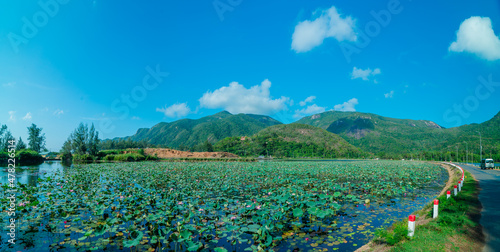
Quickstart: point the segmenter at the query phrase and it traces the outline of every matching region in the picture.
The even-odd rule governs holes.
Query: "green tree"
[[[28,129],[28,139],[29,149],[30,149],[39,153],[40,152],[44,150],[45,150],[45,135],[46,134],[42,133],[42,128],[38,128],[35,124],[32,124]]]
[[[20,136],[16,146],[16,151],[22,150],[23,149],[27,149],[27,147],[25,143],[24,142]]]
[[[93,122],[88,133],[87,141],[88,141],[87,145],[88,149],[88,153],[93,156],[97,155],[98,151],[99,151],[98,148],[100,140],[99,139],[99,134],[95,129]]]
[[[14,140],[14,138],[9,130],[6,130],[3,139],[2,143],[1,141],[0,151],[7,151],[10,144],[9,145],[9,140]]]
[[[73,148],[75,154],[81,155],[86,154],[88,149],[87,145],[88,141],[88,127],[86,124],[80,123],[77,129],[73,132],[72,137],[72,150]]]
[[[212,144],[207,140],[206,140],[203,145],[203,147],[204,151],[211,152],[215,151],[214,150],[214,148]]]
[[[7,126],[5,125],[1,125],[0,130],[0,152],[3,151],[4,142],[6,142],[5,137],[3,136],[4,134],[7,130]]]
[[[60,151],[63,154],[69,154],[71,155],[73,150],[72,137],[73,134],[71,134],[65,142],[64,142],[62,147]]]

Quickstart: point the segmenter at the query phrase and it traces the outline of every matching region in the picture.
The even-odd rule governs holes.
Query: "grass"
[[[407,237],[407,220],[396,222],[390,230],[380,230],[375,234],[374,242],[390,245],[389,250],[396,251],[476,251],[481,249],[484,243],[484,238],[482,234],[481,228],[478,223],[480,216],[481,204],[478,199],[479,188],[477,183],[469,172],[465,171],[466,176],[462,190],[456,197],[452,196],[450,199],[446,199],[446,194],[438,198],[439,200],[439,213],[438,218],[432,220],[432,204],[417,213],[417,222],[415,234],[411,239]],[[419,215],[421,219],[427,219],[418,224],[419,220]],[[448,189],[453,194],[453,187]]]

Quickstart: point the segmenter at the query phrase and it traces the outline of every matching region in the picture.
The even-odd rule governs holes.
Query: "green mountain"
[[[227,137],[235,136],[252,135],[267,127],[282,123],[268,116],[245,114],[238,114],[234,115],[226,111],[194,120],[192,119],[184,119],[168,123],[163,122],[156,125],[151,128],[142,128],[137,131],[135,135],[123,139],[125,140],[140,141],[145,140],[152,144],[168,146],[174,148],[181,146],[191,147],[202,143],[208,140],[209,142],[214,143]]]
[[[454,157],[458,147],[460,159],[465,156],[466,142],[471,152],[475,147],[479,155],[479,135],[476,131],[482,132],[483,151],[492,155],[500,151],[500,113],[490,120],[484,123],[467,125],[446,129],[431,121],[421,120],[398,119],[390,118],[368,113],[329,111],[323,113],[310,116],[301,119],[295,123],[307,124],[322,128],[330,132],[337,134],[353,145],[364,151],[373,153],[379,156],[400,157],[405,154],[426,152],[431,155],[442,155]]]
[[[323,129],[309,125],[299,124],[289,124],[287,125],[279,125],[271,126],[260,131],[256,134],[250,137],[232,137],[224,139],[217,143],[215,147],[216,150],[230,152],[242,156],[253,155],[268,155],[280,157],[324,157],[328,158],[351,157],[361,157],[365,155],[357,148],[348,143],[340,137]]]

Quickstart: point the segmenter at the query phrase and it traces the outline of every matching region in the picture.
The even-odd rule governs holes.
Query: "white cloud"
[[[316,96],[311,96],[307,97],[304,101],[299,102],[300,107],[301,106],[305,106],[308,103],[313,102],[316,98]]]
[[[355,105],[359,104],[357,98],[353,98],[349,100],[348,101],[343,103],[344,104],[339,104],[334,106],[334,110],[341,111],[348,111],[352,112],[356,111],[355,109]]]
[[[321,45],[326,38],[334,38],[340,42],[345,40],[356,41],[357,37],[354,31],[355,21],[351,16],[342,17],[334,5],[330,9],[318,11],[322,14],[314,20],[306,20],[298,23],[295,28],[292,38],[292,49],[299,53],[309,51],[315,47]]]
[[[15,116],[16,111],[10,111],[8,112],[9,116],[9,120],[8,121],[14,122],[16,121],[16,117]]]
[[[176,118],[183,117],[193,112],[191,110],[188,106],[187,103],[177,103],[165,108],[157,108],[156,110],[157,112],[161,112],[165,114],[165,116],[172,118]]]
[[[140,120],[140,117],[134,116],[130,118],[132,119],[130,120]]]
[[[64,115],[64,111],[60,109],[56,109],[53,113],[53,115],[58,116],[62,115],[63,113]]]
[[[212,92],[208,91],[199,99],[200,105],[202,107],[213,109],[222,108],[233,114],[242,113],[259,114],[270,115],[287,108],[287,103],[290,99],[287,97],[282,96],[281,98],[273,99],[270,93],[271,82],[266,79],[259,85],[254,86],[248,89],[236,82],[229,83],[229,86],[224,86]]]
[[[318,105],[314,104],[312,105],[311,105],[306,108],[304,108],[300,110],[296,110],[294,115],[292,116],[295,118],[302,118],[302,117],[314,114],[325,112],[326,108],[324,107],[316,106]]]
[[[394,91],[393,90],[388,93],[384,94],[384,97],[387,98],[392,98],[394,94]]]
[[[495,34],[493,30],[491,21],[489,17],[483,17],[473,16],[462,22],[457,33],[457,40],[451,44],[448,50],[454,52],[467,52],[475,54],[479,57],[491,61],[500,59],[500,39]]]
[[[32,117],[31,112],[29,112],[21,119],[27,121],[32,119]]]
[[[368,68],[365,70],[355,67],[354,67],[352,72],[351,75],[351,79],[355,79],[360,78],[363,80],[368,81],[369,79],[369,77],[381,74],[381,70],[378,68],[372,70],[369,68]],[[374,81],[375,83],[379,83],[375,80]]]

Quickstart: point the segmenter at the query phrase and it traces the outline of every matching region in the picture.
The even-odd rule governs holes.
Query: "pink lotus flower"
[[[236,219],[237,217],[236,216],[232,216],[231,219],[232,220]]]
[[[268,195],[271,195],[271,192],[269,192]]]
[[[60,185],[60,183],[55,184],[58,185]]]
[[[308,239],[310,238],[305,238],[306,241],[310,240]]]
[[[63,186],[59,187],[62,188],[63,188]]]
[[[249,208],[252,206],[248,205],[245,207]]]
[[[121,196],[120,195],[120,199],[123,199],[125,197]]]
[[[177,205],[183,205],[183,202],[181,201],[177,203],[179,204]]]
[[[64,221],[64,224],[68,223],[66,222],[68,221]]]
[[[260,204],[259,206],[256,207],[257,210],[260,210],[261,208]]]
[[[70,192],[73,192],[75,190],[70,190]]]

